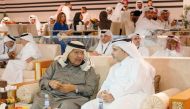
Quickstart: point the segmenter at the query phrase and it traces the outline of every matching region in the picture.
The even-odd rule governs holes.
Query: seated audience
[[[57,20],[55,24],[54,23],[53,32],[52,40],[53,40],[55,44],[60,44],[61,46],[61,53],[64,53],[65,51],[66,45],[69,41],[68,40],[65,42],[59,37],[57,35],[59,32],[60,34],[63,33],[67,35],[71,34],[69,33],[71,32],[67,31],[69,29],[67,24],[66,23],[66,15],[62,12],[60,12],[57,17]]]
[[[180,53],[180,47],[181,47],[179,38],[176,36],[168,36],[165,49],[157,51],[157,52],[152,55],[154,56],[169,57],[179,57],[183,55]]]
[[[98,24],[99,29],[102,30],[106,29],[109,30],[111,26],[112,21],[110,20],[108,20],[108,15],[106,11],[101,11],[99,15],[99,20],[100,20]]]
[[[112,49],[113,49],[112,53],[112,57],[117,61],[117,63],[111,67],[107,77],[97,95],[97,98],[83,105],[81,109],[97,109],[101,107],[100,105],[102,104],[104,109],[140,109],[141,104],[145,99],[146,98],[154,93],[154,80],[155,72],[154,68],[143,59],[137,50],[137,49],[133,43],[123,41],[120,41],[113,43]]]
[[[113,36],[111,31],[109,30],[101,30],[100,33],[100,39],[98,45],[95,50],[95,51],[90,54],[93,55],[109,55],[107,56],[111,55],[112,47],[111,49],[112,45],[112,36]]]
[[[167,10],[162,10],[161,12],[160,10],[160,15],[157,22],[158,22],[163,29],[170,29],[171,27],[169,19],[170,17],[170,12]]]
[[[42,26],[37,16],[35,15],[30,15],[29,18],[29,23],[31,24],[35,24],[36,26],[37,31],[39,36],[41,35],[41,32]]]
[[[71,41],[66,48],[66,49],[65,53],[61,56],[57,57],[57,58],[50,66],[46,71],[41,80],[40,81],[40,92],[35,96],[33,101],[34,101],[32,106],[31,109],[42,109],[44,105],[44,94],[48,94],[49,95],[50,103],[51,108],[68,109],[81,109],[81,105],[82,105],[87,102],[94,92],[97,84],[97,78],[94,70],[89,61],[90,61],[85,49],[85,47],[81,42],[75,41]]]
[[[82,16],[81,12],[77,12],[74,17],[73,22],[74,29],[76,32],[77,28],[77,25],[84,25],[84,22],[81,20],[83,20],[83,16]]]
[[[14,59],[16,55],[15,51],[14,51],[16,46],[16,42],[15,44],[16,39],[13,37],[9,35],[6,36],[5,35],[3,39],[0,43],[0,67],[3,68],[5,67],[6,63],[9,59]]]
[[[41,54],[39,49],[34,40],[32,35],[29,33],[25,33],[20,36],[20,41],[23,46],[23,47],[19,54],[17,55],[15,60],[9,60],[4,72],[3,71],[2,78],[0,79],[5,80],[10,84],[20,83],[23,82],[23,70],[27,67],[25,66],[33,60],[37,59],[41,57]]]
[[[132,34],[131,34],[127,37],[131,39],[131,42],[135,44],[139,52],[142,56],[147,56],[148,58],[149,54],[149,51],[146,47],[142,46],[142,44],[141,40],[142,42],[141,37],[139,34],[134,33]]]
[[[155,21],[151,20],[153,19],[153,9],[155,8],[151,7],[146,7],[145,6],[144,11],[139,18],[136,24],[135,33],[139,33],[141,37],[142,36],[144,38],[152,38],[153,34],[155,31],[156,30],[161,28],[157,25],[155,25]]]

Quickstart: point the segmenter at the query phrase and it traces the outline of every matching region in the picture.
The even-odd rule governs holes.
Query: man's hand
[[[62,85],[59,81],[55,80],[52,80],[49,82],[49,86],[54,89],[59,90]]]
[[[62,84],[61,89],[60,87],[60,91],[65,92],[63,93],[68,93],[74,91],[75,91],[76,87],[75,85],[71,84]]]
[[[29,63],[33,60],[35,59],[31,57],[25,60],[27,61],[25,62]]]
[[[98,96],[98,97],[103,99],[104,102],[108,102],[109,103],[115,100],[114,99],[114,98],[112,94],[106,91],[103,91],[99,93]]]
[[[54,80],[52,80],[49,82],[49,86],[54,89],[58,90],[62,92],[67,93],[74,91],[75,91],[76,87],[75,85],[71,84],[63,84],[58,81]]]
[[[8,53],[9,58],[11,59],[15,59],[16,55],[17,54],[13,51],[12,51]]]

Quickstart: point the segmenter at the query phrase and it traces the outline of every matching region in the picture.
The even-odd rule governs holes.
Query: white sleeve
[[[144,86],[146,78],[143,70],[144,69],[142,66],[142,69],[140,63],[139,65],[135,64],[133,68],[130,69],[132,69],[131,74],[125,76],[129,76],[127,77],[122,77],[125,78],[131,78],[129,79],[123,79],[123,81],[122,81],[116,85],[114,86],[112,86],[114,90],[110,90],[110,92],[113,96],[116,99],[122,96],[133,93],[136,93]]]
[[[4,60],[9,59],[9,57],[7,53],[5,54],[1,54],[0,56],[0,60]]]

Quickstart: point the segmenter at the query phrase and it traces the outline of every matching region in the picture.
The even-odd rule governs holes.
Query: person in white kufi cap
[[[49,96],[51,100],[51,104],[50,104],[52,108],[69,109],[80,109],[81,105],[88,101],[91,96],[93,95],[94,91],[97,86],[97,78],[88,56],[86,52],[84,44],[78,41],[71,41],[67,46],[64,54],[60,56],[59,55],[46,71],[44,75],[40,81],[40,87],[41,91],[35,96],[33,101],[34,101],[32,106],[31,109],[42,109],[44,105],[44,93],[49,95]]]
[[[100,39],[98,44],[95,50],[92,54],[93,55],[105,55],[110,56],[111,55],[112,47],[112,38],[113,36],[111,31],[109,30],[101,30],[99,34]]]
[[[112,50],[113,48],[112,54],[113,60],[114,58],[117,62],[117,63],[111,67],[107,77],[97,95],[97,98],[83,105],[81,109],[98,109],[100,100],[102,103],[103,101],[103,108],[106,109],[127,109],[137,109],[141,109],[141,104],[145,98],[146,98],[154,93],[154,82],[155,70],[151,65],[147,63],[139,53],[136,47],[133,43],[129,42],[122,41],[118,41],[118,42],[113,43]]]
[[[29,33],[23,33],[20,37],[21,45],[22,43],[23,47],[18,55],[17,55],[15,60],[9,60],[4,72],[3,73],[1,79],[5,80],[10,84],[20,83],[23,82],[23,70],[26,68],[27,64],[28,64],[33,60],[37,59],[41,57],[41,55],[40,51],[35,42],[33,39],[33,36]]]
[[[139,52],[142,56],[149,56],[149,51],[146,47],[142,46],[142,38],[139,34],[135,33],[133,33],[129,35],[128,38],[130,38],[132,43],[135,44]]]
[[[16,45],[15,41],[17,40],[12,36],[8,35],[6,37],[5,35],[3,39],[0,43],[0,61],[2,61],[10,59],[14,59],[16,54],[15,55],[15,50],[14,52]]]

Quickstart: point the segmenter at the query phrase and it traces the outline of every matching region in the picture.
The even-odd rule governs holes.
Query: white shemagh
[[[41,28],[42,26],[37,16],[34,15],[30,15],[29,17],[29,21],[31,24],[31,20],[34,19],[35,19],[35,22],[37,23],[35,23],[38,34],[39,35],[41,35]]]
[[[84,44],[78,41],[72,41],[69,43],[68,44],[65,51],[63,55],[58,56],[53,60],[57,60],[62,67],[64,67],[69,63],[67,62],[69,53],[74,49],[79,49],[83,51],[84,51],[84,56],[85,54],[84,59],[84,63],[81,65],[80,66],[83,71],[88,71],[92,66],[90,59],[87,53],[86,52],[84,45]]]
[[[154,93],[154,88],[153,88],[154,86],[153,86],[153,82],[154,82],[154,76],[155,76],[155,69],[152,67],[152,65],[151,65],[144,60],[144,58],[141,56],[141,54],[138,52],[138,50],[137,50],[136,46],[133,43],[130,43],[130,42],[125,42],[125,41],[118,41],[118,42],[113,43],[113,46],[117,46],[120,47],[122,50],[124,50],[129,56],[133,58],[138,59],[139,61],[141,61],[142,65],[144,65],[144,68],[142,69],[141,70],[143,71],[144,70],[145,73],[145,72],[148,78],[147,78],[147,81],[150,81],[149,83],[147,83],[148,85],[144,87],[144,91],[148,93]],[[150,86],[152,86],[152,88],[149,88]],[[147,89],[150,89],[150,90],[147,90]],[[152,91],[151,89],[153,89]]]

